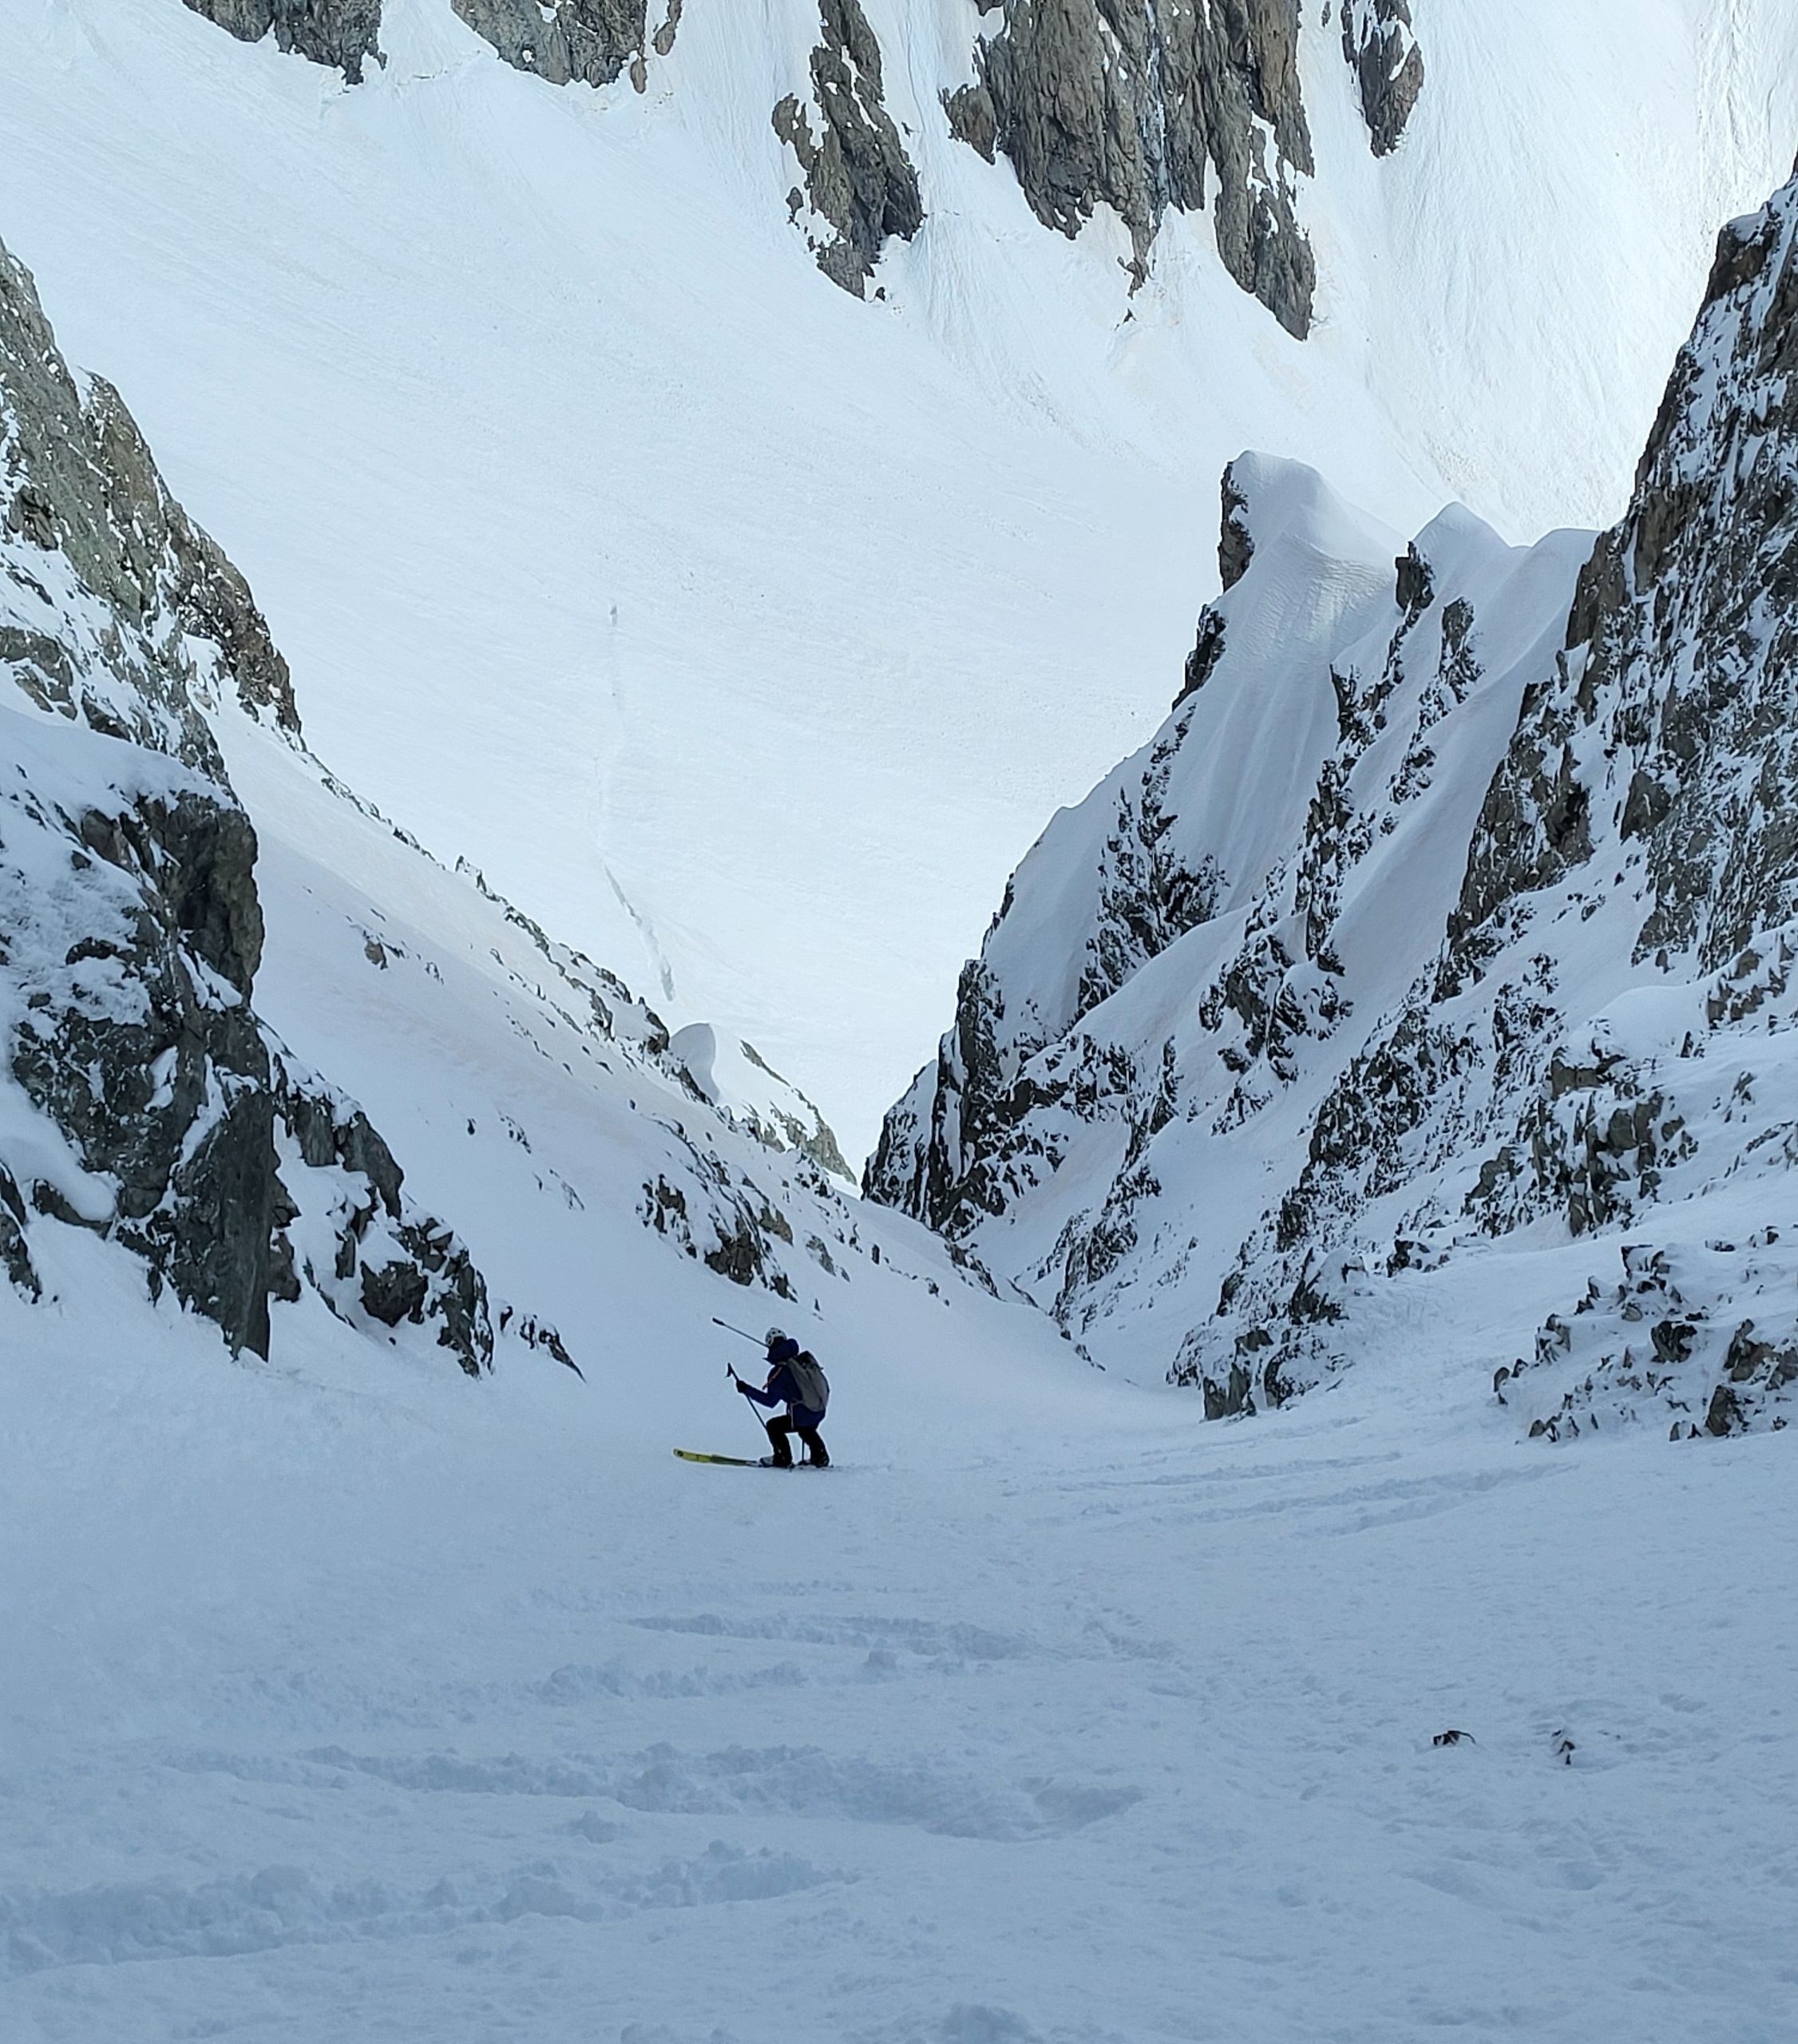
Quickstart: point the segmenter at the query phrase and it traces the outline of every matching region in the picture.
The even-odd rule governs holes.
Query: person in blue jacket
[[[766,1333],[768,1377],[760,1389],[732,1373],[737,1389],[756,1404],[767,1409],[784,1404],[785,1412],[763,1422],[773,1450],[763,1466],[793,1468],[791,1436],[797,1432],[806,1448],[810,1464],[820,1468],[829,1467],[830,1457],[818,1430],[824,1417],[829,1387],[814,1358],[801,1350],[799,1343],[776,1326]]]

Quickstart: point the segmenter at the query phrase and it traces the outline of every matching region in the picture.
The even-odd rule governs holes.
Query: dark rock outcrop
[[[1222,514],[1218,556],[1222,592],[1227,594],[1242,579],[1253,560],[1253,545],[1246,497],[1238,484],[1234,463],[1224,471],[1221,483]],[[1206,683],[1222,656],[1226,644],[1227,622],[1221,609],[1209,604],[1201,613],[1194,648],[1186,659],[1182,688],[1174,701],[1175,709]]]
[[[1073,236],[1102,203],[1113,208],[1132,236],[1134,280],[1141,281],[1157,228],[1166,210],[1202,211],[1210,181],[1218,248],[1229,272],[1297,337],[1309,332],[1316,273],[1312,251],[1297,218],[1297,176],[1313,172],[1312,146],[1297,75],[1298,0],[979,0],[981,12],[1004,11],[998,33],[974,45],[975,81],[945,97],[951,130],[990,159],[996,149],[1008,158],[1032,208],[1044,224]]]
[[[217,775],[221,766],[200,703],[228,686],[248,711],[299,731],[287,668],[243,578],[165,490],[145,443],[116,391],[102,378],[89,378],[85,397],[62,361],[24,267],[0,249],[0,364],[9,404],[0,450],[0,534],[25,543],[10,549],[10,576],[17,604],[0,624],[0,663],[35,703]],[[64,573],[100,604],[97,612],[71,619],[46,585]],[[185,643],[204,641],[212,651],[206,671],[197,670]]]
[[[881,50],[857,0],[820,0],[821,39],[810,56],[812,93],[809,105],[790,95],[777,105],[771,117],[775,132],[793,150],[804,177],[803,192],[796,188],[789,200],[795,222],[806,208],[829,229],[828,236],[807,236],[821,270],[842,288],[862,297],[887,240],[913,238],[924,219],[917,176],[884,101]]]
[[[1390,154],[1397,146],[1422,91],[1425,78],[1424,59],[1416,37],[1409,0],[1343,0],[1341,26],[1343,53],[1356,77],[1360,100],[1375,156]]]
[[[651,35],[650,0],[452,0],[456,14],[511,65],[559,85],[577,81],[596,86],[612,83],[628,66],[632,83],[640,92],[646,89],[648,53],[666,56],[673,46],[683,8],[683,0],[666,0],[663,21]]]
[[[278,1044],[270,1043],[272,1098],[284,1180],[276,1180],[275,1296],[297,1298],[301,1279],[313,1287],[338,1317],[361,1329],[428,1326],[467,1375],[477,1377],[490,1363],[493,1342],[485,1281],[457,1238],[446,1226],[418,1210],[403,1193],[403,1173],[385,1143],[361,1110]],[[306,1196],[303,1212],[287,1192],[290,1181]]]
[[[24,1198],[15,1179],[4,1164],[0,1163],[0,1266],[3,1266],[9,1279],[21,1293],[34,1301],[42,1297],[42,1285],[31,1258],[26,1238],[28,1215]]]
[[[362,83],[366,60],[382,61],[378,44],[382,0],[184,0],[186,6],[243,41],[255,43],[272,32],[280,49],[342,71],[349,84]]]
[[[1226,593],[1239,582],[1253,560],[1254,548],[1249,519],[1247,497],[1238,484],[1234,463],[1225,469],[1220,485],[1221,515],[1218,558],[1222,589]]]
[[[86,808],[50,760],[32,752],[19,761],[27,771],[4,789],[6,854],[0,855],[0,917],[13,988],[25,1011],[9,1044],[10,1074],[31,1103],[61,1131],[89,1182],[73,1196],[52,1178],[35,1178],[27,1194],[38,1212],[102,1226],[192,1308],[218,1322],[233,1347],[267,1354],[275,1179],[268,1056],[247,999],[262,939],[253,880],[255,837],[243,812],[196,778],[116,790],[113,800]],[[97,766],[108,747],[83,749]],[[46,866],[62,874],[46,886]]]

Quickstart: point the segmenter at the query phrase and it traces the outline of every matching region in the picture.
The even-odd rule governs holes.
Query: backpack
[[[822,1415],[827,1408],[830,1388],[824,1371],[809,1351],[803,1351],[786,1364],[797,1395],[794,1403]]]

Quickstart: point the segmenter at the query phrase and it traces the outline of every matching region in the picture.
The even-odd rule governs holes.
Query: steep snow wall
[[[1182,699],[1157,739],[1051,828],[1014,879],[938,1056],[889,1118],[868,1190],[931,1221],[1119,1359],[1154,1349],[1221,1415],[1295,1396],[1366,1350],[1389,1287],[1530,1241],[1628,1235],[1620,1289],[1592,1283],[1577,1345],[1562,1317],[1506,1377],[1539,1431],[1623,1412],[1715,1432],[1772,1418],[1798,1374],[1798,1325],[1780,1298],[1798,1068],[1784,1048],[1798,913],[1792,731],[1798,709],[1798,180],[1722,235],[1703,312],[1673,375],[1623,523],[1598,541],[1566,533],[1518,552],[1455,511],[1404,546],[1344,507],[1309,470],[1248,458],[1225,479],[1222,564],[1231,585],[1204,619]]]

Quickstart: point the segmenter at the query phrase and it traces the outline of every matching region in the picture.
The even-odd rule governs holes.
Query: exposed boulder
[[[364,60],[383,61],[378,46],[382,0],[184,0],[188,6],[244,42],[256,42],[273,31],[279,49],[342,71],[349,84],[362,82]]]
[[[1115,211],[1131,236],[1133,281],[1142,281],[1156,231],[1166,210],[1202,211],[1210,182],[1218,248],[1230,274],[1301,339],[1309,331],[1316,275],[1313,256],[1297,218],[1297,177],[1313,174],[1313,153],[1297,65],[1301,11],[1293,0],[978,0],[981,13],[1002,12],[999,29],[973,45],[974,81],[945,96],[951,130],[991,160],[996,149],[1009,159],[1032,209],[1044,224],[1073,236],[1102,204]]]
[[[807,236],[820,268],[843,289],[863,297],[887,240],[913,238],[924,219],[917,176],[884,101],[881,50],[857,0],[820,0],[821,39],[810,58],[812,91],[809,104],[790,94],[773,109],[774,132],[792,149],[805,180],[789,197],[794,221],[806,210],[829,233]]]

